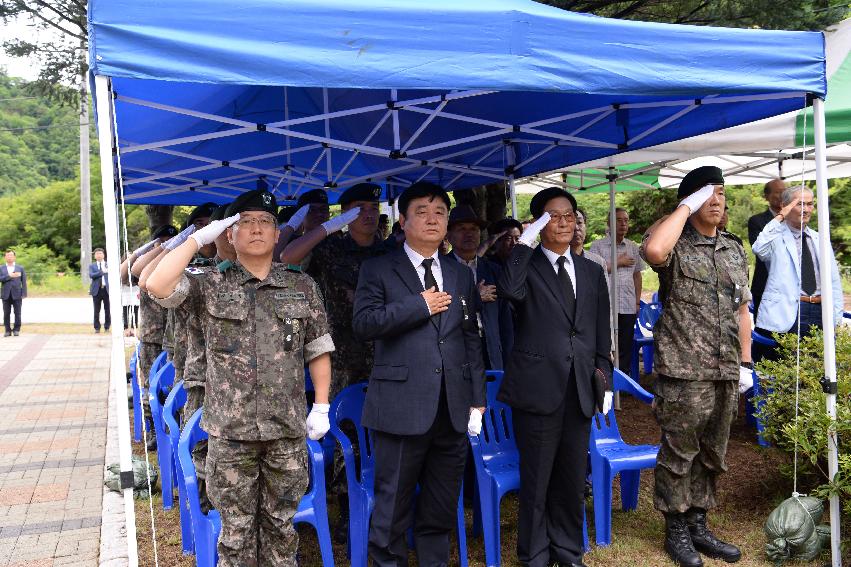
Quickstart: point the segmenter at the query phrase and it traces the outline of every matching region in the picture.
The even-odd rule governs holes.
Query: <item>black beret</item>
[[[512,228],[517,228],[522,234],[523,226],[519,221],[510,217],[506,217],[491,224],[488,230],[490,234],[497,234],[508,230]]]
[[[233,201],[228,207],[225,216],[229,217],[245,211],[262,211],[269,212],[272,216],[277,216],[277,205],[275,195],[264,189],[256,189],[242,194]]]
[[[302,194],[298,199],[296,207],[299,208],[307,204],[328,204],[328,196],[324,189],[315,189]]]
[[[277,215],[277,221],[279,225],[280,225],[289,221],[293,214],[298,210],[296,206],[282,206],[279,211]]]
[[[229,205],[230,204],[224,204],[218,206],[210,215],[210,221],[221,220],[225,218],[225,214]]]
[[[190,214],[183,226],[185,228],[194,223],[198,218],[211,217],[213,212],[215,211],[218,206],[216,203],[210,202],[197,206]]]
[[[558,197],[563,197],[569,200],[575,213],[577,206],[575,198],[567,191],[559,187],[549,187],[535,194],[530,203],[530,211],[534,218],[538,218],[542,216],[546,204],[551,200]]]
[[[679,186],[676,198],[681,199],[690,195],[706,185],[724,185],[723,173],[721,169],[715,166],[702,166],[691,171],[684,177]]]
[[[340,196],[337,203],[344,206],[356,201],[360,201],[379,202],[382,191],[382,187],[376,183],[364,182],[355,185],[345,190]]]
[[[155,230],[152,236],[154,238],[172,237],[178,235],[178,230],[172,225],[164,225]]]

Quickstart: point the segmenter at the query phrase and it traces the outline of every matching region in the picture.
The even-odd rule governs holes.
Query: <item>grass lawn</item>
[[[743,550],[742,566],[762,566],[771,565],[764,558],[765,537],[761,527],[771,510],[791,493],[791,486],[780,474],[779,467],[788,461],[778,450],[761,448],[756,444],[754,432],[744,424],[743,408],[732,430],[728,454],[728,471],[719,481],[719,508],[710,514],[710,525],[720,537],[740,545]],[[615,485],[615,509],[613,513],[613,545],[604,548],[594,547],[593,508],[591,500],[586,503],[592,549],[584,559],[589,566],[657,566],[671,565],[662,549],[664,523],[661,515],[652,508],[653,471],[645,471],[642,475],[638,510],[627,513],[618,510],[619,490]],[[182,555],[181,549],[178,510],[162,511],[161,496],[154,494],[153,505],[160,565],[194,566],[194,557]],[[658,443],[658,428],[648,407],[625,395],[618,421],[625,440],[630,443]],[[517,495],[510,495],[503,500],[501,511],[502,557],[504,565],[517,565],[515,552],[517,513]],[[154,565],[149,501],[138,500],[136,504],[140,565]],[[310,527],[300,528],[302,567],[321,566],[321,560],[314,532]],[[467,506],[467,529],[470,566],[485,566],[483,540],[472,537],[472,510]],[[348,565],[345,546],[334,545],[336,565]],[[336,505],[331,498],[329,512],[332,528],[337,516]],[[141,444],[133,444],[133,454],[144,456],[144,450]],[[725,563],[706,559],[706,566],[721,566]],[[156,453],[148,453],[152,462],[156,462]],[[413,553],[409,565],[417,565]],[[456,554],[450,563],[458,565]]]

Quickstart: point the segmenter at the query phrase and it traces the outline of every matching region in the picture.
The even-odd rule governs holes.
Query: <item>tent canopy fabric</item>
[[[760,184],[779,177],[794,182],[815,179],[813,114],[811,107],[804,110],[803,106],[796,111],[666,144],[623,153],[576,166],[577,170],[588,168],[604,168],[610,164],[621,168],[624,164],[652,162],[660,171],[660,183],[662,187],[676,187],[687,172],[699,166],[712,165],[722,168],[728,184]],[[847,19],[825,30],[826,46],[826,69],[829,95],[825,102],[826,138],[828,146],[826,157],[828,178],[851,177],[851,63],[851,19]],[[559,179],[561,172],[547,177]]]
[[[386,186],[385,198],[392,198],[408,185],[423,178],[455,190],[525,176],[685,138],[802,108],[808,94],[823,97],[826,91],[824,41],[821,33],[730,29],[620,21],[567,12],[525,0],[350,1],[204,0],[161,2],[150,0],[92,0],[89,5],[90,59],[92,74],[111,76],[124,196],[127,203],[194,204],[207,201],[226,202],[265,179],[283,203],[312,188],[327,186],[332,202],[346,187],[369,178]]]

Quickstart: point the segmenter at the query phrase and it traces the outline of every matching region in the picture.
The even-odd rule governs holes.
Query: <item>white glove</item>
[[[167,241],[162,245],[162,248],[169,251],[174,250],[178,246],[186,241],[186,240],[191,234],[195,232],[195,225],[193,224],[188,227]]]
[[[151,241],[141,246],[132,252],[131,256],[138,258],[151,250],[160,239],[156,238]]]
[[[715,185],[710,184],[703,187],[697,191],[686,197],[678,205],[684,205],[689,208],[690,215],[694,214],[698,210],[711,198],[715,190]]]
[[[306,216],[309,211],[311,205],[307,204],[298,209],[284,226],[287,226],[291,228],[297,232],[302,225]]]
[[[605,416],[612,409],[613,401],[613,391],[605,391],[602,412]]]
[[[199,249],[205,245],[212,243],[226,229],[238,221],[240,217],[239,212],[233,216],[211,222],[206,226],[195,232],[190,237],[195,240],[198,245]]]
[[[355,207],[325,222],[321,225],[325,230],[327,235],[329,235],[340,230],[354,221],[358,216],[360,212],[360,207]]]
[[[316,441],[321,439],[329,431],[330,427],[329,416],[330,404],[322,404],[314,403],[306,421],[307,434],[310,439]]]
[[[541,217],[528,226],[519,238],[518,242],[532,248],[539,234],[549,222],[551,218],[550,214],[548,212],[544,212]]]
[[[481,412],[475,408],[471,408],[470,413],[468,424],[468,434],[472,436],[476,436],[481,433],[482,425],[482,421],[483,417]]]
[[[739,378],[738,385],[739,393],[743,394],[753,387],[753,373],[752,369],[741,366],[739,368]]]

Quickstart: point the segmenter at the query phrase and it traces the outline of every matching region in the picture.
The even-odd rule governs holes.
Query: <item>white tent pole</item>
[[[100,153],[105,235],[108,259],[108,294],[115,299],[121,298],[119,234],[114,186],[115,175],[112,151],[113,146],[111,102],[111,91],[108,78],[104,76],[95,76],[95,85],[98,119],[97,124]],[[115,323],[111,328],[111,353],[110,376],[115,396],[119,437],[120,475],[125,507],[125,517],[128,551],[128,562],[131,567],[138,566],[138,557],[133,489],[134,483],[131,453],[131,445],[126,388],[123,326]],[[115,300],[110,303],[110,313],[113,323],[122,321],[121,301]]]
[[[508,176],[509,188],[509,193],[511,205],[512,217],[516,220],[520,221],[520,217],[518,213],[517,205],[514,170],[516,159],[514,148],[509,142],[505,146],[505,157],[508,168],[507,168],[510,173]]]
[[[616,206],[615,201],[617,174],[615,168],[610,166],[607,178],[609,183],[609,195],[610,199],[609,208],[609,221],[610,257],[609,261],[610,271],[610,285],[611,289],[610,298],[610,307],[612,326],[612,331],[614,359],[614,366],[619,369],[619,355],[618,338],[619,334],[618,315],[618,282],[617,259],[616,226]],[[616,392],[615,405],[615,409],[620,409],[620,403],[619,396]],[[627,373],[629,369],[620,369]]]
[[[813,103],[817,195],[818,205],[819,259],[829,258],[830,242],[829,208],[826,166],[826,146],[824,104],[822,99],[816,98]],[[826,396],[826,410],[831,421],[836,422],[836,386],[837,382],[835,348],[835,326],[833,307],[832,271],[826,263],[822,262],[825,269],[820,270],[822,301],[822,320],[824,332],[824,357],[825,385],[829,391]],[[840,512],[838,495],[834,494],[829,501],[830,514],[832,567],[841,567],[840,542]],[[835,427],[831,427],[828,436],[828,473],[831,483],[838,473],[838,451]]]

